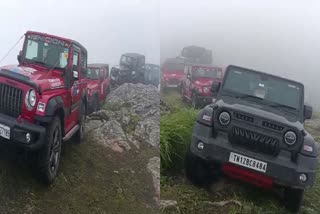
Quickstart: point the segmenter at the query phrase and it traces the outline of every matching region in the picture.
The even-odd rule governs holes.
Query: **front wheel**
[[[38,159],[38,164],[41,176],[43,180],[46,184],[50,184],[53,183],[54,179],[56,178],[59,166],[61,153],[62,136],[61,123],[59,117],[55,117],[53,121],[49,127],[47,129],[47,135],[46,137],[47,141],[46,143],[42,149],[37,152],[39,152]]]
[[[210,185],[213,181],[213,174],[210,169],[211,169],[209,163],[203,160],[196,156],[188,149],[187,153],[185,157],[185,171],[187,179],[191,181],[191,183],[197,186],[202,187],[209,187]]]
[[[295,212],[295,213],[299,212],[300,209],[303,201],[304,189],[297,189],[288,187],[288,188],[285,189],[284,194],[285,205],[291,212]]]
[[[198,99],[196,95],[194,94],[193,94],[191,99],[192,107],[195,109],[199,108]]]

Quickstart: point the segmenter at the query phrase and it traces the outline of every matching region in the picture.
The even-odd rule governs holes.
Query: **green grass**
[[[161,160],[167,158],[167,153],[176,154],[178,158],[168,163],[165,162],[160,165],[167,164],[167,169],[175,170],[175,173],[170,173],[166,170],[161,170],[161,200],[173,200],[177,201],[177,206],[164,209],[160,212],[171,214],[175,213],[179,214],[200,213],[225,214],[223,213],[234,214],[285,214],[289,212],[284,208],[282,198],[281,191],[277,190],[273,191],[264,191],[249,184],[227,178],[223,178],[219,181],[208,191],[194,186],[189,182],[185,178],[181,164],[181,160],[184,155],[184,147],[181,149],[179,144],[171,142],[180,140],[184,146],[190,142],[192,120],[181,117],[187,117],[188,107],[181,102],[178,93],[172,91],[163,94],[163,98],[173,109],[172,113],[163,117],[161,121],[161,134],[166,136],[161,142],[165,148],[161,148]],[[313,214],[320,213],[320,169],[318,169],[317,175],[317,179],[314,186],[305,192],[304,206],[302,214]],[[206,202],[217,202],[225,200],[238,200],[242,205],[229,204],[222,207],[211,205]],[[308,126],[307,129],[319,143],[320,137],[320,126],[312,127]],[[180,127],[180,123],[176,121],[184,121],[183,124],[190,124],[185,128],[177,128],[175,133],[170,136],[170,131],[175,129],[174,125]],[[313,119],[320,119],[320,114],[315,112]],[[195,111],[189,108],[189,113],[192,112],[196,115]],[[187,129],[190,131],[188,135]],[[167,124],[170,127],[166,128]]]

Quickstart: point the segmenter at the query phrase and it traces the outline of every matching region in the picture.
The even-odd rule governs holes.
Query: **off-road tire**
[[[75,144],[81,144],[83,140],[84,136],[84,125],[86,118],[86,107],[84,103],[81,103],[80,110],[80,114],[81,114],[78,124],[80,126],[79,129],[76,133],[74,137],[74,140]]]
[[[297,213],[299,212],[302,205],[304,193],[304,189],[299,189],[291,188],[287,187],[289,188],[285,188],[284,193],[284,200],[286,208],[292,212]]]
[[[38,165],[41,178],[44,182],[48,185],[52,184],[58,173],[59,166],[60,162],[61,154],[62,134],[61,123],[60,118],[56,116],[53,120],[51,124],[47,127],[46,134],[46,142],[44,146],[38,151],[37,165]]]
[[[100,105],[98,96],[95,96],[93,106],[93,110],[92,108],[93,112],[96,112],[100,110]]]
[[[191,104],[194,109],[198,109],[199,107],[197,96],[194,94],[192,94],[191,100]]]
[[[190,149],[188,149],[185,158],[185,173],[187,178],[193,185],[206,188],[210,186],[210,185],[213,181],[213,173],[211,172],[211,168],[209,163],[203,160],[191,153]]]

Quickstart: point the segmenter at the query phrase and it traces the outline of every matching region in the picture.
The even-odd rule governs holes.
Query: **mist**
[[[317,96],[320,87],[318,83],[320,63],[319,59],[320,53],[320,26],[318,22],[320,17],[320,1],[290,1],[286,0],[278,1],[272,0],[266,1],[243,0],[239,1],[225,0],[227,1],[204,0],[200,2],[194,1],[171,1],[165,0],[160,3],[161,63],[167,58],[177,56],[183,47],[189,45],[199,45],[213,50],[213,64],[224,67],[230,64],[242,66],[286,77],[304,83],[306,94],[305,102],[311,104],[315,108],[320,109],[320,101]]]
[[[159,5],[157,0],[121,0],[117,1],[107,0],[94,0],[86,1],[68,0],[70,1],[54,0],[45,1],[37,0],[12,0],[8,1],[0,1],[0,27],[1,31],[0,36],[0,59],[4,56],[27,30],[38,31],[72,39],[81,43],[88,51],[88,63],[109,63],[111,66],[119,63],[120,55],[126,52],[137,52],[145,55],[147,62],[159,64],[160,52],[159,40],[160,36],[159,15]],[[17,64],[17,55],[21,49],[23,40],[22,39],[12,52],[0,63],[0,65],[11,64]]]

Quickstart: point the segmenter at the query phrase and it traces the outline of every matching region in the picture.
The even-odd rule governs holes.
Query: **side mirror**
[[[19,63],[20,64],[21,64],[22,56],[22,52],[21,50],[17,56],[17,59]]]
[[[304,119],[306,120],[311,119],[313,110],[311,106],[307,105],[304,105]]]
[[[212,86],[211,87],[211,92],[213,96],[217,95],[219,91],[221,83],[219,82],[213,82]]]
[[[79,78],[78,73],[78,71],[73,71],[73,77],[74,79],[78,79]]]

